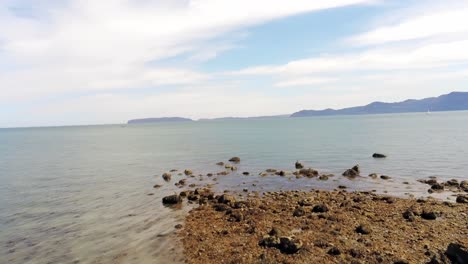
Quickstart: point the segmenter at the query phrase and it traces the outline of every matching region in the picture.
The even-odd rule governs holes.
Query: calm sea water
[[[238,173],[212,178],[198,176],[190,179],[190,183],[214,183],[217,190],[246,188],[254,190],[305,189],[317,188],[332,189],[341,184],[357,190],[375,190],[401,196],[409,194],[428,195],[426,186],[415,181],[435,175],[440,179],[468,179],[468,112],[444,112],[389,115],[318,117],[313,118],[215,121],[145,125],[130,125],[39,128],[0,129],[0,263],[164,263],[181,261],[180,246],[174,242],[174,225],[183,221],[183,216],[190,208],[172,209],[161,206],[161,197],[178,190],[173,184],[177,179],[186,177],[174,175],[171,183],[164,183],[160,175],[171,169],[192,169],[197,175],[223,170],[214,163],[236,156],[242,157]],[[256,175],[269,167],[292,171],[296,159],[320,171],[337,174],[328,181],[272,176],[262,178]],[[391,181],[375,180],[365,177],[352,181],[339,176],[346,169],[359,163],[365,175],[374,172],[392,176]],[[371,159],[373,152],[388,154],[388,159]],[[164,184],[159,190],[151,188],[155,183]],[[253,176],[242,176],[241,171],[250,171]],[[402,181],[409,181],[411,185],[402,185]]]

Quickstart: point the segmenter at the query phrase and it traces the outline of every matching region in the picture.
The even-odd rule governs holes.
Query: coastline
[[[187,203],[191,209],[186,216],[184,223],[175,225],[175,229],[187,263],[309,263],[314,261],[321,263],[459,263],[452,260],[468,254],[468,209],[467,182],[452,180],[440,183],[435,179],[419,179],[419,183],[427,190],[425,198],[410,196],[403,197],[385,193],[378,194],[376,190],[360,191],[354,190],[348,191],[346,186],[341,185],[333,189],[291,190],[261,191],[257,188],[238,190],[215,190],[213,182],[202,184],[188,184],[196,177],[190,169],[177,174],[188,177],[174,182],[183,191],[164,197],[162,202],[169,207],[179,207]],[[356,180],[370,178],[388,181],[390,177],[382,175],[359,176],[359,166],[348,169],[341,175],[322,174],[312,168],[304,169],[296,164],[296,170],[291,172],[269,169],[255,176],[247,172],[235,173],[238,177],[257,177],[259,186],[262,180],[268,177],[281,177],[291,179],[314,178],[322,182],[336,178],[352,178]],[[224,177],[236,171],[238,161],[217,164],[225,168],[221,172],[198,176],[198,182],[219,177]],[[446,201],[428,196],[435,192],[446,199],[454,195],[457,199]],[[165,173],[162,177],[168,182],[173,182],[170,173]],[[402,189],[409,184],[405,182],[400,184]]]
[[[467,260],[468,236],[468,204],[443,202],[432,199],[406,199],[374,194],[370,192],[324,191],[316,191],[292,191],[267,193],[263,196],[254,196],[238,201],[235,196],[224,194],[191,210],[186,219],[183,231],[179,233],[185,251],[186,263],[379,263],[456,263],[457,258]]]

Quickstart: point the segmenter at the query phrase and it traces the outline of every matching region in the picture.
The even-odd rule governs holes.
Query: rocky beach
[[[254,188],[245,188],[241,191],[225,190],[214,190],[216,177],[222,177],[236,171],[240,158],[234,156],[230,161],[216,163],[222,171],[197,176],[188,168],[182,173],[170,172],[186,178],[175,181],[174,185],[182,189],[180,192],[164,197],[162,203],[169,207],[178,207],[185,203],[191,207],[184,223],[175,225],[177,238],[183,248],[185,263],[408,263],[468,263],[468,181],[449,180],[445,182],[432,178],[419,180],[416,184],[427,185],[427,194],[442,193],[455,198],[445,201],[433,198],[398,197],[387,194],[377,194],[376,190],[360,191],[348,191],[346,186],[341,185],[331,190],[283,190],[262,192]],[[267,169],[255,176],[248,172],[236,173],[241,177],[260,177],[259,184],[264,177],[288,177],[292,180],[303,178],[315,178],[320,181],[341,177],[355,179],[366,177],[387,182],[391,177],[374,173],[363,177],[358,164],[338,175],[323,174],[298,162],[294,163],[295,170]],[[188,184],[196,177],[202,182],[211,178],[209,183]],[[166,182],[171,182],[171,173],[164,173],[162,177]],[[382,155],[373,154],[373,158],[386,158]],[[402,188],[410,183],[402,182]]]

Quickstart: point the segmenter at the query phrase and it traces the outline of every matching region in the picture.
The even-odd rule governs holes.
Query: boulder
[[[166,181],[170,181],[171,179],[171,174],[167,173],[164,173],[162,176],[162,178]]]
[[[239,163],[240,162],[240,158],[238,157],[231,157],[233,158],[229,159],[230,162]]]
[[[174,194],[174,195],[167,196],[162,199],[163,204],[177,204],[182,202],[182,197],[179,195]]]
[[[304,168],[303,164],[298,161],[296,161],[295,166],[296,169],[303,169]]]
[[[219,204],[220,203],[227,204],[231,204],[235,203],[236,200],[235,199],[232,195],[225,194],[221,195],[218,199]]]
[[[429,220],[436,220],[437,217],[437,213],[436,213],[432,211],[424,211],[421,213],[421,217],[424,219]]]
[[[384,180],[388,180],[392,178],[391,177],[386,175],[381,175],[380,178]]]
[[[458,195],[456,199],[456,202],[459,203],[468,203],[468,197],[463,195]]]
[[[280,237],[280,241],[279,248],[281,252],[288,254],[292,254],[296,253],[302,248],[303,244],[301,240],[293,238],[294,237]]]
[[[450,259],[452,263],[457,263],[461,264],[468,263],[468,249],[465,247],[459,244],[454,243],[450,243],[447,248],[446,253],[445,251],[446,256]]]
[[[303,175],[310,178],[313,177],[315,177],[319,175],[318,171],[314,169],[310,168],[306,169],[300,169],[299,172],[300,175]]]
[[[293,213],[293,216],[296,217],[304,216],[305,214],[305,210],[303,208],[299,207],[295,209]]]
[[[465,180],[460,183],[460,187],[462,191],[468,192],[468,181]]]
[[[320,204],[322,205],[317,205],[313,207],[312,212],[317,213],[322,213],[327,212],[329,211],[328,207],[324,204]]]
[[[354,167],[345,171],[342,175],[349,178],[354,178],[360,175],[360,170],[359,165],[355,165]]]
[[[439,183],[436,183],[432,185],[431,188],[433,190],[440,191],[444,190],[444,186],[443,185]]]
[[[189,176],[193,174],[194,173],[190,170],[186,169],[185,171],[184,169],[184,174],[187,176]]]
[[[364,225],[359,225],[355,230],[357,233],[362,234],[369,234],[371,233],[371,229],[368,226]]]
[[[379,153],[375,153],[371,156],[374,158],[386,158],[386,155]]]

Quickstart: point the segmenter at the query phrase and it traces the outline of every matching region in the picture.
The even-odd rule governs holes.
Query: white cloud
[[[395,23],[390,25],[383,25],[362,34],[355,36],[350,39],[351,43],[362,45],[385,44],[385,43],[412,40],[427,38],[441,37],[446,38],[454,34],[459,36],[468,34],[468,1],[463,1],[453,2],[448,1],[445,6],[429,6],[431,7],[420,6],[417,8],[424,9],[415,15],[411,14]]]
[[[279,18],[306,12],[361,3],[368,0],[342,0],[322,1],[300,0],[295,1],[265,0],[253,1],[203,0],[181,1],[183,0],[147,1],[101,0],[97,1],[72,0],[64,4],[56,6],[43,3],[32,8],[38,16],[32,18],[15,15],[8,7],[19,4],[14,1],[7,1],[0,9],[0,59],[15,70],[0,71],[3,92],[0,96],[0,101],[41,96],[73,91],[74,92],[115,88],[130,88],[146,85],[174,84],[196,82],[204,78],[203,74],[190,69],[190,66],[179,65],[176,69],[164,69],[164,65],[154,68],[146,63],[178,55],[188,54],[189,60],[196,61],[211,59],[220,53],[234,47],[233,43],[224,43],[218,47],[207,45],[208,41],[232,31]]]

